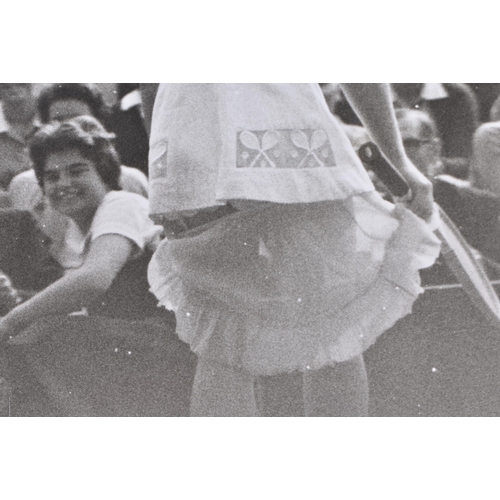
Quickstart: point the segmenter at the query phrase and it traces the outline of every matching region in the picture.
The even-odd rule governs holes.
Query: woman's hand
[[[411,190],[408,201],[409,208],[418,216],[426,221],[430,220],[434,210],[433,197],[433,186],[430,180],[422,173],[407,159],[407,163],[401,171]]]
[[[386,158],[405,178],[411,190],[408,206],[416,215],[425,220],[429,220],[433,213],[433,207],[432,184],[411,162],[406,156],[394,113],[389,85],[380,83],[350,83],[341,85],[347,97],[363,123],[372,139]]]

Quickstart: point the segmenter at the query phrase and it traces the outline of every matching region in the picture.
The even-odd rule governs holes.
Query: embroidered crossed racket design
[[[297,169],[335,166],[335,159],[326,132],[320,129],[313,130],[309,129],[282,129],[278,130],[251,131],[245,130],[238,133],[237,152],[237,168],[292,168]]]

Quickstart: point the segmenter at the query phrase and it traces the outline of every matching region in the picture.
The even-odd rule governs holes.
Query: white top
[[[69,225],[73,224],[69,218],[53,209],[45,198],[36,178],[34,170],[30,169],[17,175],[11,182],[9,186],[9,195],[12,206],[17,209],[30,211],[34,215],[45,235],[51,239],[50,252],[63,268],[72,268],[79,265],[80,257],[66,242],[66,235]],[[135,168],[121,166],[120,185],[126,191],[147,197],[148,181],[144,173]]]
[[[154,106],[150,148],[150,214],[170,217],[188,211],[223,205],[232,200],[253,200],[280,203],[304,203],[346,198],[352,195],[375,190],[371,182],[340,124],[329,111],[318,84],[219,84],[197,83],[193,84],[160,84]]]
[[[154,251],[159,243],[162,227],[154,225],[148,214],[148,201],[142,196],[124,191],[110,191],[105,196],[96,212],[88,233],[83,235],[76,224],[72,221],[68,224],[65,239],[67,247],[72,249],[74,257],[71,267],[78,268],[83,264],[91,242],[102,235],[113,234],[124,236],[135,244],[136,250],[132,258],[137,258],[147,249]]]

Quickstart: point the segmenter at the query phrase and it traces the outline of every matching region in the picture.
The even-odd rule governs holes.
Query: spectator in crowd
[[[42,123],[47,123],[54,120],[63,121],[70,119],[76,116],[89,115],[96,117],[105,127],[108,113],[102,94],[96,86],[92,84],[68,83],[58,83],[45,86],[40,93],[37,104],[39,116]]]
[[[471,174],[470,179],[473,185],[478,188],[488,190],[500,196],[500,97],[493,105],[490,111],[490,121],[481,125],[476,131],[474,135],[473,148],[473,155],[471,165]]]
[[[473,159],[471,165],[471,180],[474,186],[482,189],[486,189],[500,196],[500,122],[488,122],[479,127],[474,137],[474,150]]]
[[[118,139],[113,123],[118,123],[117,119],[112,117],[106,107],[101,93],[95,85],[80,83],[64,83],[62,84],[53,84],[43,89],[38,100],[38,110],[42,124],[55,120],[62,121],[85,115],[93,116],[102,123],[105,128],[115,134],[114,143],[121,162],[126,165],[121,167],[122,171],[120,182],[123,189],[147,196],[147,179],[134,165],[126,162],[117,145],[127,141],[127,139]]]
[[[468,176],[468,166],[472,153],[472,142],[474,133],[479,123],[479,110],[477,100],[473,92],[466,84],[460,83],[430,84],[393,83],[392,87],[395,94],[395,102],[397,106],[424,110],[428,112],[435,122],[439,136],[442,142],[442,154],[445,160],[445,166],[447,173],[463,178]]]
[[[130,274],[130,265],[152,250],[159,239],[161,228],[154,226],[148,216],[148,202],[143,196],[119,190],[120,165],[109,135],[95,119],[88,117],[81,117],[71,121],[45,125],[34,137],[31,146],[31,153],[37,178],[47,197],[54,208],[74,222],[72,237],[74,246],[80,248],[80,265],[31,299],[16,308],[0,321],[0,335],[16,335],[30,324],[46,316],[66,314],[87,307],[90,314],[124,318],[134,318],[147,316],[156,309],[156,300],[149,294],[146,276],[147,258],[142,267],[142,274],[131,287],[130,275],[126,276],[127,290],[117,289],[123,283],[119,279],[119,274]],[[149,297],[152,308],[145,307]]]
[[[434,180],[436,176],[444,172],[444,166],[441,157],[441,141],[438,135],[437,128],[434,122],[428,113],[412,109],[403,109],[396,109],[396,118],[403,141],[403,145],[408,156],[412,161],[430,180]]]
[[[2,103],[4,117],[8,127],[6,130],[0,132],[0,191],[6,191],[12,178],[19,173],[29,169],[30,165],[27,142],[36,130],[35,116],[36,112],[35,98],[33,94],[31,83],[2,83],[0,87],[0,99]]]
[[[186,414],[194,369],[194,358],[187,347],[174,336],[174,316],[157,307],[157,301],[150,292],[146,274],[150,258],[163,229],[154,225],[148,215],[148,202],[143,196],[121,190],[119,186],[120,164],[109,134],[95,118],[83,116],[65,122],[52,122],[42,127],[32,140],[30,150],[37,178],[52,206],[73,222],[67,235],[71,247],[79,250],[80,264],[51,285],[13,309],[0,320],[0,338],[11,339],[0,351],[0,377],[6,374],[4,397],[13,393],[16,412],[22,411],[32,394],[42,394],[36,405],[45,405],[60,415],[77,416],[180,416]],[[87,314],[68,315],[84,308]]]
[[[75,258],[74,251],[67,246],[65,234],[70,223],[64,215],[55,211],[44,197],[38,184],[33,170],[28,170],[16,176],[11,182],[9,188],[9,196],[11,204],[15,208],[32,212],[44,232],[51,240],[51,253],[64,268],[72,268],[75,264]],[[76,117],[82,115],[91,115],[99,120],[105,117],[104,106],[102,97],[98,90],[91,84],[54,84],[45,88],[40,95],[38,103],[38,112],[43,123],[47,123],[53,120],[59,121]],[[121,165],[120,170],[120,177],[119,182],[122,189],[147,197],[148,183],[146,176],[136,168]]]
[[[102,93],[96,85],[73,83],[52,84],[41,92],[38,105],[41,121],[46,123],[55,119],[62,121],[77,116],[86,114],[96,117],[107,129],[115,134],[115,147],[122,163],[131,167],[135,167],[147,175],[148,138],[141,112],[141,104],[138,84],[117,84],[118,102],[111,110],[106,107]]]

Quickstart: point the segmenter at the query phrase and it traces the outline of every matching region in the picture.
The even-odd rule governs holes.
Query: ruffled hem
[[[379,336],[411,311],[413,303],[421,292],[419,270],[432,265],[439,254],[439,242],[427,225],[403,206],[391,207],[391,217],[396,223],[391,230],[384,229],[384,256],[375,273],[367,271],[362,280],[355,283],[356,292],[353,296],[346,288],[346,298],[340,306],[334,292],[325,295],[322,301],[312,290],[309,297],[298,297],[292,305],[284,295],[268,302],[264,299],[255,304],[231,299],[231,286],[226,293],[216,294],[206,286],[203,275],[197,284],[179,272],[179,263],[167,244],[161,247],[151,262],[149,270],[151,289],[162,305],[176,313],[178,335],[200,356],[233,366],[256,375],[270,375],[287,372],[315,369],[354,358],[373,344]],[[387,217],[387,208],[370,198],[368,202]],[[370,230],[363,221],[355,220],[363,230]],[[258,221],[265,225],[265,219],[260,211]],[[380,231],[373,238],[380,238]]]

